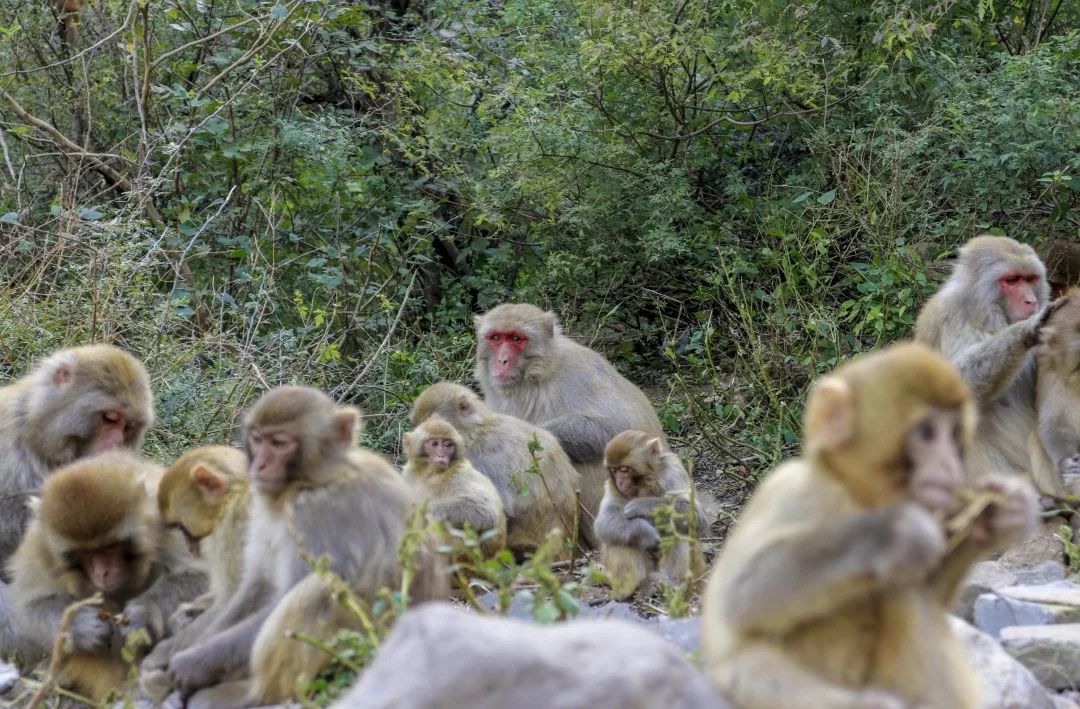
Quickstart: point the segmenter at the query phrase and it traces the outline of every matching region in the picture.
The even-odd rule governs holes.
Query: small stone
[[[686,654],[695,652],[700,648],[701,636],[701,623],[699,618],[680,618],[676,619],[662,618],[655,623],[644,625],[648,629],[652,629],[659,633],[661,637],[682,649]]]
[[[1053,582],[1035,585],[1021,585],[1000,589],[1000,593],[1016,600],[1038,603],[1045,603],[1074,606],[1080,607],[1080,585],[1070,580],[1059,580]]]
[[[1043,684],[1054,689],[1073,688],[1080,677],[1080,623],[1054,625],[1005,627],[1001,632],[1002,644],[1006,651],[1030,669]]]
[[[1038,585],[1066,579],[1066,565],[1061,559],[1046,561],[1026,569],[1017,569],[1011,572],[1016,575],[1017,580],[1015,585]]]
[[[984,594],[1002,588],[1013,586],[1019,583],[1017,574],[1005,568],[999,561],[983,561],[974,565],[958,595],[957,601],[952,612],[959,617],[969,622],[973,621],[976,598]]]
[[[636,622],[643,622],[644,620],[634,609],[633,605],[625,602],[615,601],[611,601],[594,606],[582,605],[581,610],[576,618],[581,619],[615,619],[628,620]]]
[[[974,609],[974,625],[980,630],[997,639],[1005,627],[1045,625],[1059,623],[1068,623],[1080,621],[1080,607],[1068,605],[1024,601],[1009,597],[1000,593],[984,594],[977,599]]]
[[[958,618],[950,618],[952,630],[967,649],[970,661],[982,687],[982,700],[979,709],[1056,709],[1053,696],[1041,685],[1032,672],[1004,651],[1001,646],[990,637]]]
[[[1063,561],[1064,546],[1057,534],[1060,527],[1067,524],[1067,520],[1062,517],[1054,517],[1044,523],[1033,535],[1023,542],[1005,551],[998,560],[1004,567],[1011,570],[1020,569],[1030,569],[1047,561]]]
[[[0,661],[0,694],[6,693],[15,687],[19,680],[20,676],[17,668],[5,662]]]

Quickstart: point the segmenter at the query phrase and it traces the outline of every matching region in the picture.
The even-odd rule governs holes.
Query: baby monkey
[[[605,452],[605,462],[609,475],[594,528],[602,546],[602,560],[616,599],[624,599],[638,592],[647,592],[656,581],[679,583],[689,574],[697,578],[705,573],[705,561],[699,545],[691,543],[690,534],[697,540],[708,530],[711,520],[700,496],[695,494],[693,529],[689,531],[691,479],[676,455],[665,447],[659,438],[637,430],[629,430],[619,434],[608,443]],[[673,519],[678,536],[672,543],[662,543],[656,512],[664,503],[671,503],[676,514]]]
[[[434,414],[409,433],[404,433],[403,444],[407,459],[403,472],[407,480],[421,488],[429,505],[429,514],[455,527],[471,526],[484,540],[482,544],[483,551],[489,555],[503,549],[506,539],[506,518],[501,498],[494,484],[465,458],[463,437],[455,428],[438,414]]]

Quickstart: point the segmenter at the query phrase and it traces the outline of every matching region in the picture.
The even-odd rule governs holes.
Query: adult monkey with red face
[[[553,432],[583,478],[582,503],[594,517],[598,511],[608,473],[603,463],[605,447],[614,436],[625,430],[639,430],[660,439],[666,449],[667,441],[654,409],[640,389],[626,379],[600,354],[571,340],[562,334],[555,314],[528,304],[503,304],[476,318],[478,360],[475,374],[487,404],[496,411],[518,417]]]
[[[967,466],[976,475],[998,472],[1027,474],[1030,469],[1027,441],[1037,422],[1035,403],[1036,370],[1032,350],[1039,340],[1039,332],[1057,304],[1047,306],[1049,294],[1045,267],[1032,248],[1009,238],[981,235],[962,246],[952,276],[925,305],[916,324],[915,339],[938,350],[955,365],[970,388],[979,409],[979,424]]]

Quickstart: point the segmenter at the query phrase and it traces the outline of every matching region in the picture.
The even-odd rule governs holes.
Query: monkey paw
[[[109,648],[114,626],[107,618],[102,618],[97,607],[84,607],[76,612],[67,632],[69,648],[70,652],[83,652],[97,654],[104,652]]]
[[[632,544],[640,549],[647,550],[654,550],[659,548],[661,539],[659,533],[653,525],[645,519],[639,518],[632,521],[633,526],[631,534]]]
[[[919,505],[906,503],[887,510],[884,547],[873,562],[873,570],[879,581],[891,583],[920,582],[938,564],[946,549],[946,540],[942,527],[932,515]]]
[[[1034,491],[1025,480],[996,476],[982,481],[978,488],[980,492],[990,492],[1001,496],[1004,501],[991,504],[973,525],[970,534],[972,541],[990,548],[1001,548],[1025,538],[1035,529],[1038,511],[1038,500]]]
[[[152,643],[163,635],[164,630],[159,611],[144,604],[129,603],[125,608],[123,614],[125,621],[120,627],[120,631],[125,643],[140,630],[145,629],[149,635],[148,642]]]
[[[624,515],[628,518],[648,518],[656,506],[656,498],[636,498],[626,503],[624,507]]]
[[[203,613],[205,609],[202,605],[191,602],[180,604],[174,613],[170,616],[168,625],[172,634],[176,633],[190,624]]]
[[[211,685],[218,679],[216,675],[217,669],[206,662],[208,655],[203,646],[195,646],[173,656],[169,664],[169,672],[177,689],[185,696],[189,696],[198,690]]]
[[[1061,461],[1059,465],[1059,470],[1062,476],[1071,475],[1080,475],[1080,453],[1077,453]]]

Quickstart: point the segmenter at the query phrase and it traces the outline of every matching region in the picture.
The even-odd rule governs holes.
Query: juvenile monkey
[[[127,671],[120,654],[126,635],[145,627],[154,639],[161,636],[164,619],[183,601],[195,597],[205,588],[205,577],[197,570],[182,545],[171,546],[157,519],[152,494],[158,472],[155,465],[126,452],[114,451],[80,460],[50,476],[45,482],[31,526],[9,565],[14,581],[11,590],[25,658],[36,659],[50,653],[66,607],[97,592],[103,593],[104,608],[89,606],[80,609],[64,632],[61,683],[97,701],[122,685]],[[122,613],[119,623],[113,617]]]
[[[495,534],[483,544],[484,553],[491,554],[505,547],[507,525],[502,500],[493,483],[475,468],[464,456],[464,442],[460,433],[442,417],[435,413],[410,432],[404,434],[403,443],[407,459],[403,472],[407,480],[422,487],[429,502],[429,511],[432,516],[456,527],[470,526],[480,534],[495,530]]]
[[[167,671],[169,661],[173,655],[205,639],[206,630],[240,587],[251,499],[246,456],[242,451],[226,446],[205,446],[187,452],[173,463],[165,473],[158,487],[157,502],[161,522],[169,533],[182,540],[196,554],[206,560],[209,576],[209,592],[189,603],[183,604],[169,621],[172,635],[157,644],[141,664],[140,684],[145,694],[159,703],[174,689]]]
[[[576,466],[582,477],[582,502],[592,516],[597,513],[608,475],[603,463],[604,447],[616,435],[625,430],[641,430],[657,438],[667,447],[667,440],[653,407],[640,389],[626,379],[600,354],[571,340],[562,334],[555,315],[529,304],[503,304],[476,319],[477,355],[476,376],[486,402],[494,411],[518,417],[552,432]]]
[[[418,425],[437,413],[463,436],[465,457],[494,484],[502,500],[507,520],[507,547],[519,555],[534,551],[553,528],[561,529],[569,536],[572,532],[577,489],[581,486],[580,476],[554,436],[547,431],[520,419],[492,411],[476,394],[462,386],[442,381],[429,387],[415,400],[410,421]],[[539,477],[528,473],[534,463],[529,447],[534,436],[543,449],[539,453]],[[586,543],[594,546],[591,522],[582,516],[579,528]]]
[[[612,585],[613,595],[620,600],[647,588],[654,579],[678,584],[689,574],[698,577],[705,573],[705,561],[701,549],[684,539],[675,540],[670,549],[661,549],[661,537],[653,518],[654,509],[673,497],[676,512],[689,518],[689,492],[693,483],[676,454],[664,448],[660,440],[644,432],[631,430],[619,434],[606,446],[605,463],[610,475],[595,526],[595,532],[601,544],[603,564]],[[702,537],[711,525],[710,513],[706,511],[700,496],[695,493],[694,538]],[[688,534],[687,526],[683,523],[677,530],[679,534]]]
[[[742,709],[806,706],[825,709],[863,707],[969,709],[978,706],[978,685],[963,648],[951,632],[946,612],[972,562],[1026,536],[1036,523],[1036,497],[1028,481],[1014,476],[984,475],[974,486],[976,497],[986,492],[990,501],[963,533],[947,544],[943,520],[963,506],[959,492],[965,478],[962,455],[973,434],[975,413],[968,387],[951,364],[921,345],[903,344],[857,358],[817,382],[809,396],[805,418],[804,457],[781,465],[758,486],[715,564],[703,602],[703,653],[707,669],[720,688]]]
[[[326,581],[309,567],[309,560],[327,556],[332,572],[345,581],[360,600],[371,604],[380,588],[400,589],[404,572],[397,552],[417,501],[410,486],[383,458],[356,445],[359,411],[337,405],[326,394],[307,387],[286,386],[267,392],[246,417],[245,434],[254,493],[242,586],[208,628],[203,641],[172,656],[168,669],[182,696],[192,695],[186,706],[223,708],[279,703],[294,697],[298,684],[311,679],[328,663],[330,656],[291,635],[298,632],[326,641],[338,628],[358,628],[358,620],[339,605]],[[448,581],[435,552],[422,548],[417,552],[415,574],[408,592],[413,602],[449,596]]]
[[[936,349],[957,368],[971,390],[979,413],[979,424],[967,464],[973,475],[996,472],[1029,475],[1028,438],[1036,427],[1035,391],[1036,371],[1031,351],[1039,339],[1039,331],[1054,307],[1047,307],[1049,292],[1045,267],[1032,248],[1008,238],[983,235],[971,240],[961,248],[951,277],[925,305],[916,323],[915,340]],[[1043,489],[1045,494],[1056,494],[1059,490]]]
[[[1072,288],[1066,295],[1059,308],[1051,314],[1041,332],[1041,341],[1036,351],[1036,358],[1038,370],[1036,396],[1038,426],[1029,439],[1029,450],[1033,476],[1040,489],[1059,498],[1067,496],[1066,481],[1075,489],[1076,476],[1080,475],[1080,289]]]

